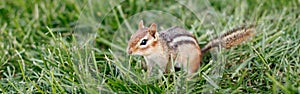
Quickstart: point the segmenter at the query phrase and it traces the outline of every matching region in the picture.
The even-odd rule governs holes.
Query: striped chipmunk
[[[150,74],[154,66],[158,66],[162,71],[167,72],[172,71],[171,64],[174,64],[174,68],[181,68],[185,70],[189,74],[197,72],[197,71],[200,66],[203,54],[207,52],[212,48],[220,46],[225,48],[229,48],[233,46],[237,45],[248,39],[254,35],[254,29],[255,29],[253,25],[247,27],[243,26],[232,30],[218,37],[214,38],[207,43],[201,50],[196,39],[190,32],[186,30],[179,27],[172,27],[166,30],[159,32],[157,30],[156,24],[153,23],[149,28],[144,26],[142,19],[139,24],[138,29],[131,37],[128,43],[127,52],[132,55],[137,55],[144,56],[146,62],[147,68],[147,72]]]

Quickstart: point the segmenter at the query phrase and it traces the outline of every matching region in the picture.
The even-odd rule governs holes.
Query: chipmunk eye
[[[141,43],[139,44],[142,45],[146,45],[147,41],[147,39],[143,39]]]

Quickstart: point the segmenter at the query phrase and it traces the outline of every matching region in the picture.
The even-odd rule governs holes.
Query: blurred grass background
[[[299,0],[280,1],[240,0],[211,0],[199,1],[195,0],[185,1],[181,1],[147,0],[143,1],[129,0],[124,1],[110,0],[99,1],[87,0],[83,1],[65,0],[54,0],[50,1],[38,0],[0,0],[0,88],[0,92],[5,93],[95,93],[99,92],[110,93],[161,93],[165,92],[188,93],[300,93],[300,48],[299,14],[300,16]],[[126,21],[135,14],[151,10],[155,10],[170,14],[180,20],[180,24],[184,25],[183,27],[193,32],[197,38],[201,47],[211,38],[226,31],[241,25],[255,24],[257,35],[250,41],[239,46],[226,50],[222,50],[218,53],[206,54],[198,73],[198,76],[191,81],[186,79],[182,72],[177,72],[172,81],[167,77],[158,78],[146,76],[141,64],[142,57],[127,56],[124,50],[127,44],[127,37],[116,32],[123,31],[128,31],[131,26],[133,33],[136,28],[138,23],[133,21],[127,23],[130,25],[126,27]],[[214,72],[219,70],[223,71],[217,76],[221,76],[216,80],[214,80]],[[118,49],[125,55],[117,56],[114,49]],[[149,25],[154,19],[143,19]],[[214,32],[210,35],[206,32]],[[136,21],[141,20],[135,17]],[[214,59],[215,54],[218,59]]]

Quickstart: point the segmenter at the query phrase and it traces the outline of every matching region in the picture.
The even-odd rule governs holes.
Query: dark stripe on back
[[[175,49],[177,49],[179,47],[177,46],[189,44],[194,44],[195,46],[195,42],[190,40],[182,40],[184,41],[180,41],[173,43],[176,44],[172,46],[168,44],[170,48]]]
[[[196,38],[192,35],[190,34],[179,34],[172,36],[169,41],[168,39],[167,42],[168,44],[172,42],[175,38],[183,36],[190,37],[194,39]]]

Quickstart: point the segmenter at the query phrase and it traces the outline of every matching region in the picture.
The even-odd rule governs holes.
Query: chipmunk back
[[[130,54],[135,55],[139,55],[144,56],[147,64],[148,73],[152,72],[153,66],[159,66],[162,71],[167,72],[172,71],[171,67],[173,63],[175,67],[182,68],[189,73],[195,73],[198,69],[201,63],[202,55],[210,49],[219,45],[225,48],[229,48],[238,44],[244,41],[253,36],[254,26],[246,27],[244,26],[240,28],[235,29],[229,32],[222,35],[221,37],[215,38],[208,42],[204,49],[200,49],[200,48],[196,39],[191,33],[186,30],[179,27],[172,27],[166,30],[159,32],[157,32],[156,28],[156,24],[152,24],[149,28],[144,26],[142,21],[140,21],[138,31],[134,34],[131,37],[128,44],[127,51]]]
[[[159,35],[161,39],[162,44],[166,47],[168,51],[167,52],[169,59],[170,66],[171,64],[175,64],[175,67],[180,68],[182,68],[190,73],[193,73],[197,71],[200,65],[202,57],[201,54],[202,56],[201,50],[196,39],[192,33],[186,30],[176,26],[163,31],[159,32]]]

